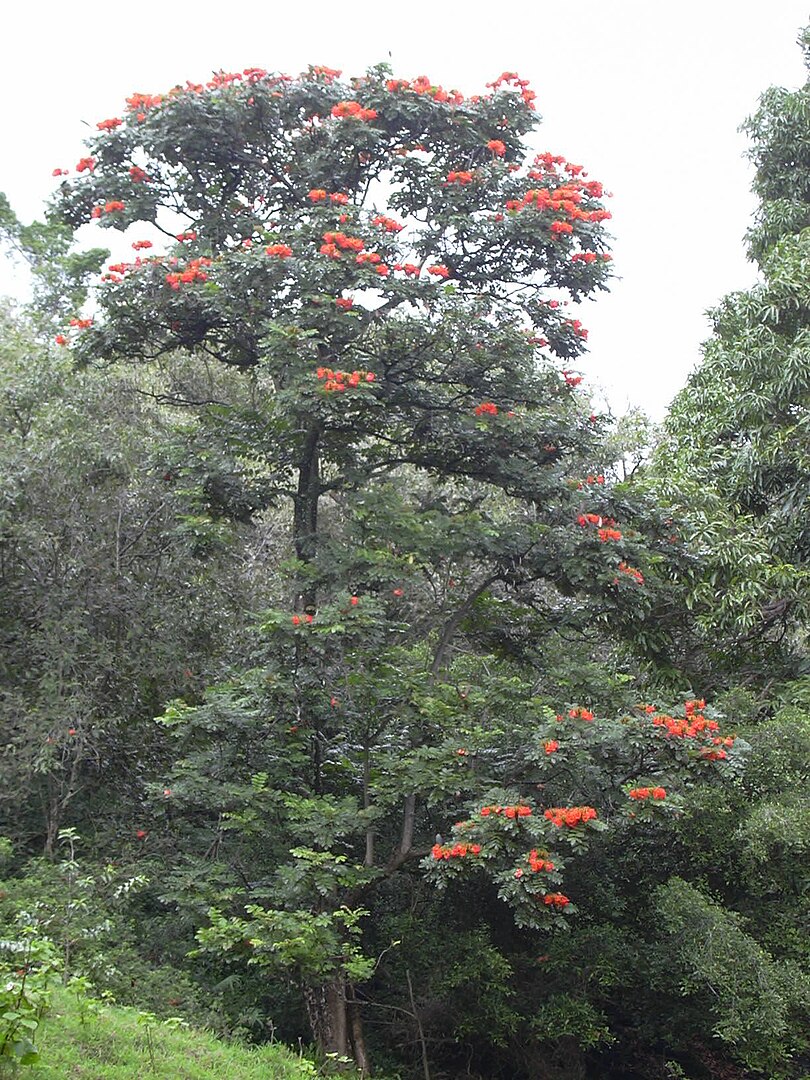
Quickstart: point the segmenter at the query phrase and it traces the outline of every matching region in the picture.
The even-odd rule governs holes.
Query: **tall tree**
[[[720,631],[719,648],[705,654],[721,670],[726,655],[744,678],[757,680],[768,667],[772,674],[795,671],[802,636],[795,633],[806,622],[810,600],[810,348],[810,233],[808,229],[810,81],[795,91],[773,88],[764,93],[758,110],[745,126],[752,139],[751,158],[756,166],[754,189],[760,201],[748,238],[750,252],[760,271],[760,281],[750,290],[729,295],[712,314],[713,330],[701,363],[673,404],[657,454],[658,487],[679,506],[710,562],[692,597],[711,636]],[[807,55],[809,39],[806,31],[800,41]]]
[[[164,716],[179,745],[167,824],[198,856],[228,854],[211,876],[207,895],[222,897],[204,941],[232,949],[253,966],[288,970],[301,983],[313,1033],[321,1047],[368,1065],[356,986],[374,970],[359,928],[377,889],[430,852],[429,838],[477,805],[510,807],[492,821],[523,821],[555,752],[536,740],[555,716],[534,690],[549,629],[578,635],[632,632],[649,653],[665,645],[667,523],[650,518],[651,541],[614,520],[623,504],[597,468],[601,422],[580,395],[575,367],[588,333],[570,306],[606,287],[609,272],[602,185],[558,154],[526,154],[525,139],[535,124],[534,93],[509,71],[472,99],[422,79],[398,80],[382,67],[348,83],[323,66],[294,78],[251,69],[159,95],[133,94],[124,116],[101,120],[74,177],[62,181],[57,206],[74,228],[91,220],[129,234],[136,257],[109,266],[98,292],[95,319],[76,317],[58,338],[87,363],[123,356],[132,363],[184,352],[241,372],[252,390],[241,406],[211,404],[203,415],[214,440],[261,486],[269,505],[290,510],[288,580],[242,673],[199,706],[180,701]],[[571,904],[548,886],[514,884],[519,845],[554,834],[554,821],[537,814],[535,829],[498,835],[480,865],[526,927],[551,926]],[[601,826],[589,814],[570,822],[582,841]],[[566,795],[592,788],[584,773]]]

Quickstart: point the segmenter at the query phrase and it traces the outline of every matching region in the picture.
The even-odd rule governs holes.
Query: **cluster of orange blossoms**
[[[358,102],[353,100],[347,100],[337,103],[331,110],[331,116],[335,118],[350,118],[362,121],[370,121],[376,119],[378,115],[377,110],[365,108]]]
[[[476,406],[473,413],[477,416],[490,415],[494,416],[498,415],[498,408],[493,402],[483,402]]]
[[[136,251],[141,250],[151,249],[153,245],[151,241],[147,240],[140,240],[132,243],[131,248]]]
[[[535,848],[534,849],[528,853],[528,862],[531,870],[536,873],[542,871],[553,871],[555,868],[555,864],[546,858],[540,856]]]
[[[546,754],[549,755],[556,753],[559,748],[559,742],[556,740],[549,740],[544,743],[544,749]]]
[[[381,215],[376,215],[372,220],[371,225],[380,226],[386,231],[394,234],[402,231],[404,225],[391,218]]]
[[[452,171],[448,173],[445,183],[445,186],[456,183],[463,186],[473,182],[474,174],[470,171]]]
[[[576,707],[569,709],[567,716],[571,719],[579,719],[587,721],[593,721],[595,714],[591,711],[582,707]],[[565,717],[561,714],[557,714],[556,719],[558,722],[562,722]]]
[[[630,799],[641,801],[652,798],[654,800],[662,800],[666,798],[666,790],[662,787],[639,787],[631,790],[627,793]]]
[[[570,902],[569,898],[560,893],[548,893],[542,898],[545,905],[561,908],[566,907]]]
[[[529,806],[522,804],[518,804],[513,806],[489,805],[482,808],[480,812],[482,817],[487,817],[491,815],[502,815],[509,819],[513,819],[531,816],[533,810]]]
[[[80,159],[76,166],[76,171],[80,173],[86,171],[93,172],[96,164],[94,159],[88,156]]]
[[[281,258],[287,258],[293,255],[292,248],[285,244],[274,244],[266,247],[264,252],[269,256],[273,256]]]
[[[197,233],[193,231],[187,231],[176,235],[176,240],[179,242],[194,242],[197,238]]]
[[[581,252],[571,255],[571,262],[582,262],[586,264],[591,264],[600,259],[605,262],[612,261],[612,256],[608,253]]]
[[[486,84],[488,88],[496,90],[504,83],[511,85],[520,90],[522,100],[532,109],[536,108],[533,103],[536,98],[535,92],[530,89],[528,80],[520,79],[517,73],[513,72],[503,72],[496,80],[491,83]]]
[[[344,392],[349,388],[357,388],[362,382],[369,383],[374,382],[376,377],[373,372],[362,370],[355,370],[351,372],[346,372],[325,367],[319,367],[316,371],[317,378],[324,383],[323,390],[328,393],[335,392]]]
[[[339,205],[344,205],[348,203],[349,199],[348,195],[344,193],[338,192],[327,193],[326,189],[311,189],[308,193],[307,197],[313,202],[317,202],[324,201],[328,198],[333,203]]]
[[[600,528],[597,533],[598,538],[601,543],[606,543],[610,541],[618,541],[622,539],[622,534],[620,530],[613,528]]]
[[[86,329],[93,325],[93,318],[81,318],[75,317],[70,319],[70,326],[80,329]]]
[[[200,268],[210,266],[212,262],[211,258],[204,257],[200,257],[190,261],[186,270],[175,272],[170,272],[165,275],[165,281],[173,290],[179,290],[181,283],[184,284],[192,283],[196,281],[205,282],[208,276],[206,272]]]
[[[580,514],[577,519],[577,523],[585,529],[589,524],[600,528],[613,526],[616,524],[615,520],[609,517],[605,517],[592,513]]]
[[[619,572],[632,578],[639,585],[644,584],[644,579],[643,575],[638,569],[631,566],[622,560],[618,566]],[[614,585],[620,581],[618,577],[614,579]]]
[[[544,817],[556,827],[566,826],[572,828],[597,818],[597,812],[593,807],[583,806],[582,807],[560,808],[549,808],[544,813]]]
[[[311,614],[306,614],[302,616],[295,614],[291,618],[292,626],[307,625],[312,624],[314,620],[314,616]]]
[[[488,149],[497,157],[504,156],[506,152],[506,147],[502,140],[492,139],[486,144]]]
[[[110,131],[114,130],[124,122],[121,118],[111,118],[98,122],[96,125],[97,129],[103,131]]]
[[[567,385],[573,388],[580,384],[583,381],[582,376],[576,375],[569,371],[562,371],[563,376]]]
[[[576,485],[578,490],[582,490],[585,485],[603,485],[605,482],[605,477],[602,475],[598,475],[594,476],[589,474],[586,478],[584,482],[580,482]]]
[[[481,844],[471,844],[457,843],[453,845],[442,845],[437,843],[432,847],[431,852],[433,858],[437,860],[448,860],[452,858],[462,858],[468,855],[479,855],[481,851]]]
[[[124,201],[116,200],[112,200],[105,203],[104,206],[97,206],[92,209],[91,214],[91,218],[96,219],[100,219],[103,213],[107,214],[124,211],[125,207]]]
[[[462,94],[456,90],[446,91],[440,86],[433,85],[427,76],[420,76],[413,80],[391,79],[386,81],[386,88],[391,93],[403,91],[411,91],[421,96],[426,95],[432,97],[434,101],[455,105],[462,104],[465,100]]]

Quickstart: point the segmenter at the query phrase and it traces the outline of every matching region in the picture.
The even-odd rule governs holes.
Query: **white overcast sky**
[[[425,1],[352,5],[331,0],[169,3],[153,0],[118,5],[80,0],[53,6],[14,2],[5,11],[0,93],[4,104],[0,126],[0,186],[23,221],[38,216],[52,187],[54,167],[72,167],[82,152],[82,140],[101,118],[120,114],[124,98],[134,91],[158,93],[187,78],[201,81],[214,70],[258,66],[294,74],[313,62],[338,67],[350,76],[386,60],[402,78],[425,74],[440,84],[473,94],[504,70],[515,70],[532,83],[543,122],[534,144],[581,163],[612,192],[615,280],[611,291],[585,306],[581,317],[590,330],[591,355],[583,368],[592,384],[603,387],[615,412],[637,404],[659,418],[696,363],[709,328],[703,312],[728,291],[752,285],[756,271],[745,261],[742,238],[753,208],[745,138],[737,130],[767,85],[799,86],[806,78],[796,34],[810,19],[807,4],[789,0],[688,0],[675,4],[636,0],[534,0],[517,4]],[[0,292],[20,294],[7,265],[0,264]]]

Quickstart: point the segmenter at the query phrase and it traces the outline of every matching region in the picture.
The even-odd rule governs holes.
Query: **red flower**
[[[448,278],[450,274],[449,269],[443,265],[436,265],[427,268],[427,272],[432,275],[442,278]]]
[[[544,743],[544,749],[546,754],[550,755],[556,752],[559,748],[559,742],[556,740],[549,740]]]
[[[496,156],[504,156],[506,152],[506,145],[500,140],[492,139],[487,144],[487,148]]]
[[[105,131],[112,131],[123,123],[122,119],[118,118],[110,118],[97,123],[97,129]]]
[[[151,241],[147,240],[140,240],[132,243],[133,250],[143,250],[151,248],[153,245]]]
[[[309,191],[307,198],[314,202],[325,200],[327,197],[327,192],[323,189],[313,189]]]
[[[148,835],[146,830],[140,829],[136,831],[136,838],[141,841],[145,839]]]
[[[110,213],[122,211],[125,209],[125,204],[119,200],[112,200],[105,203],[104,210],[106,213]]]
[[[69,345],[68,339],[65,335],[61,334],[56,335],[54,340],[58,345],[63,346]]]
[[[561,908],[567,906],[570,902],[569,898],[563,894],[559,893],[548,893],[543,898],[544,904]]]
[[[364,108],[356,101],[348,100],[337,103],[331,110],[331,116],[335,118],[352,118],[364,121],[369,121],[375,119],[378,115],[377,110]]]
[[[146,172],[141,168],[137,166],[133,166],[129,168],[129,173],[132,180],[137,183],[142,182],[147,182],[149,178]]]
[[[401,588],[396,588],[392,591],[392,595],[398,598],[404,596],[404,590]]]
[[[299,616],[297,615],[293,615],[291,620],[293,625],[296,626],[300,625],[301,620]]]
[[[52,176],[56,177],[58,176],[69,175],[68,170],[59,168],[57,168],[52,171]]]
[[[293,252],[289,246],[284,244],[273,244],[275,245],[270,245],[265,248],[265,253],[270,256],[275,256],[281,258],[286,258],[292,256]]]
[[[359,603],[359,597],[355,595],[354,595],[350,598],[350,602],[352,606],[357,606]]]
[[[475,407],[474,412],[476,416],[488,415],[492,415],[494,416],[498,414],[498,408],[493,402],[484,402]]]
[[[77,172],[87,171],[92,172],[95,167],[95,161],[91,156],[81,158],[75,167]]]

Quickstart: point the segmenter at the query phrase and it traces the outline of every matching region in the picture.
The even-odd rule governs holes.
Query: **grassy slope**
[[[172,1030],[158,1024],[151,1027],[156,1069],[151,1069],[144,1026],[137,1024],[137,1010],[106,1006],[100,1015],[89,1015],[83,1025],[74,999],[62,992],[54,994],[53,1005],[38,1034],[37,1044],[41,1055],[37,1065],[19,1070],[20,1080],[148,1080],[153,1076],[173,1080],[308,1080],[318,1075],[312,1066],[278,1045],[254,1049],[228,1044],[204,1032],[188,1029]]]

